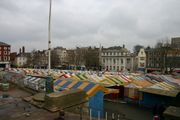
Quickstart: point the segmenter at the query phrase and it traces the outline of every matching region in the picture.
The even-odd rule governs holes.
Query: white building
[[[27,57],[24,55],[18,55],[15,60],[17,62],[15,62],[17,66],[18,67],[22,67],[27,64]]]
[[[28,67],[26,66],[27,65],[27,63],[30,56],[30,53],[25,53],[25,47],[23,46],[22,49],[21,48],[19,49],[19,54],[16,56],[16,58],[15,58],[15,63],[17,67]],[[22,50],[22,51],[21,51]]]
[[[124,45],[122,46],[124,47],[117,46],[119,47],[114,46],[116,47],[104,48],[102,48],[101,53],[101,60],[102,68],[103,70],[114,71],[125,71],[123,70],[133,71],[133,57],[130,52],[130,51],[126,49]]]
[[[144,71],[146,66],[146,54],[144,48],[141,48],[137,54],[136,59],[136,68],[137,70],[141,70]]]

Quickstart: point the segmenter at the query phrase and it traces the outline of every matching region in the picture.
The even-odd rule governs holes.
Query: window
[[[114,58],[113,61],[114,65],[116,62],[116,60]]]
[[[112,66],[110,66],[110,70],[112,70]]]
[[[106,58],[107,63],[108,62],[108,58]]]
[[[110,63],[112,61],[111,57],[110,59]]]
[[[110,52],[110,55],[112,55],[112,52]]]
[[[107,55],[108,57],[108,53],[107,51]]]
[[[103,63],[105,63],[105,59],[103,59]]]
[[[117,66],[117,70],[119,71],[119,66]]]
[[[131,63],[130,62],[130,58],[127,58],[127,64]]]
[[[124,66],[121,66],[121,70],[125,69],[124,68]]]
[[[4,51],[4,55],[8,54],[7,53],[7,51]]]
[[[7,59],[6,55],[4,58],[4,61],[8,60]]]
[[[116,52],[114,52],[114,55],[116,55]]]
[[[121,59],[121,64],[123,64],[123,59]]]
[[[115,66],[113,66],[113,70],[115,70]]]
[[[140,60],[145,60],[145,58],[144,57],[140,57]]]
[[[106,70],[108,70],[108,66],[106,66]]]

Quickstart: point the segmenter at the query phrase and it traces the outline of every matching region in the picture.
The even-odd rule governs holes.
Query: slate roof
[[[5,43],[0,41],[0,46],[11,46],[9,44]]]

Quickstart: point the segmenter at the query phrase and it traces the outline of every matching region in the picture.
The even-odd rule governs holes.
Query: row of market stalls
[[[77,83],[82,84],[78,87],[74,87],[78,89],[81,88],[80,86],[85,86],[84,84],[90,83],[93,84],[102,86],[107,89],[115,89],[119,91],[118,93],[116,92],[112,92],[108,94],[104,91],[105,95],[104,99],[109,99],[116,100],[123,99],[129,102],[137,104],[148,107],[152,107],[156,104],[166,103],[168,104],[177,103],[173,101],[177,101],[179,99],[180,83],[180,79],[179,74],[173,75],[166,75],[150,74],[132,73],[128,73],[106,72],[106,73],[91,71],[78,71],[56,70],[52,70],[51,72],[51,76],[55,79],[54,83],[58,81],[62,80],[58,85],[54,84],[55,85],[55,91],[63,90],[67,89],[67,88],[72,80],[73,85],[77,82]],[[26,74],[26,75],[47,76],[47,70],[39,69],[22,69],[18,68],[20,69],[11,69],[10,71],[22,72]],[[105,90],[104,88],[102,91]],[[39,87],[42,88],[44,87]]]

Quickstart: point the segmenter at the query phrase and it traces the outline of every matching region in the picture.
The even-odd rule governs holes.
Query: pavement
[[[125,102],[116,102],[108,101],[104,101],[104,106],[105,112],[106,110],[108,114],[109,112],[109,116],[112,116],[113,112],[116,119],[118,115],[124,115],[126,119],[133,120],[152,120],[153,118],[152,110],[150,109],[144,108],[137,105],[129,104],[128,104]]]
[[[61,120],[59,117],[59,112],[55,112],[55,113],[47,111],[48,110],[38,108],[32,105],[27,102],[23,101],[24,96],[25,97],[32,96],[32,94],[16,87],[12,85],[8,91],[4,92],[0,90],[0,120]],[[80,120],[80,115],[78,114],[68,113],[70,112],[65,112],[65,117],[64,115],[65,120]],[[82,115],[82,120],[89,120],[89,117]],[[9,97],[7,98],[2,98],[2,95],[5,94],[9,95]]]
[[[5,92],[4,92],[0,90],[0,120],[61,120],[57,118],[59,118],[59,114],[58,112],[54,113],[47,111],[48,110],[38,108],[32,105],[27,102],[23,101],[23,98],[26,97],[31,96],[32,94],[16,87],[11,85],[9,90]],[[112,120],[112,115],[113,115],[115,119],[114,120],[124,120],[152,120],[152,111],[148,109],[142,108],[138,106],[135,106],[124,103],[105,101],[104,105],[105,111],[106,111],[108,116],[108,120]],[[65,120],[80,120],[80,115],[67,112],[65,114]],[[82,120],[89,120],[89,116],[86,116],[84,113],[82,116]],[[4,94],[8,94],[10,96],[7,98],[2,98],[3,93]]]

